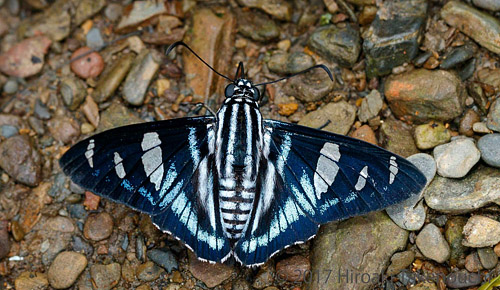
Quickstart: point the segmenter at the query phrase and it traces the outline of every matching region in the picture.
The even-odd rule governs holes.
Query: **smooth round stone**
[[[480,159],[480,152],[476,147],[472,140],[465,138],[460,138],[448,143],[435,147],[433,153],[436,161],[438,174],[444,177],[453,178],[463,178],[470,170]]]
[[[484,248],[480,248],[478,249],[478,253],[479,259],[482,265],[485,269],[494,269],[498,262],[498,257],[493,250],[494,249],[490,247],[486,247]]]
[[[443,123],[439,123],[431,122],[431,123],[420,125],[416,127],[414,132],[415,142],[418,148],[422,150],[430,149],[447,142],[451,139],[451,134],[449,130],[445,127]]]
[[[467,257],[465,259],[465,263],[464,265],[467,270],[467,271],[475,273],[480,271],[484,269],[482,265],[478,255],[477,252],[472,252],[471,254],[467,255]]]
[[[473,124],[473,130],[475,133],[486,134],[491,133],[491,131],[484,122],[477,122]]]
[[[424,224],[426,216],[426,212],[422,202],[419,202],[423,196],[424,190],[419,194],[414,196],[398,204],[388,207],[386,211],[393,221],[400,227],[407,230],[414,231],[419,230]],[[426,176],[427,182],[427,186],[432,180],[436,173],[436,163],[431,155],[423,153],[419,153],[406,158],[414,165]]]
[[[17,92],[18,88],[18,84],[16,80],[10,79],[4,84],[3,89],[3,91],[7,94],[13,94]]]
[[[51,265],[48,271],[48,280],[51,286],[56,289],[64,289],[69,287],[74,284],[74,283],[80,274],[85,268],[87,265],[87,260],[85,256],[79,253],[73,252],[60,252],[54,260]]]
[[[491,166],[500,168],[500,136],[499,132],[494,134],[489,134],[484,136],[480,138],[477,145],[481,153],[481,157],[485,163]]]
[[[473,215],[475,216],[470,217],[465,226],[463,232],[465,237],[463,241],[463,245],[469,247],[477,247],[475,248],[495,246],[500,240],[500,222],[497,221],[490,218],[478,215]]]
[[[107,238],[111,235],[113,228],[113,221],[111,217],[108,213],[103,212],[95,215],[89,216],[86,221],[84,227],[84,236],[88,239],[95,241],[99,241],[103,240]]]
[[[435,261],[439,263],[443,263],[447,261],[450,256],[450,248],[447,242],[440,231],[438,227],[431,223],[425,226],[418,235],[416,239],[416,244],[417,246],[424,256]]]

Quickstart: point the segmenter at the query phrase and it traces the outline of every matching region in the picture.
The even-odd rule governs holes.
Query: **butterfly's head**
[[[250,98],[256,101],[258,101],[260,97],[260,93],[258,89],[254,86],[252,82],[244,78],[240,78],[226,86],[225,90],[225,94],[226,98],[233,98],[237,97],[239,98],[243,97]]]

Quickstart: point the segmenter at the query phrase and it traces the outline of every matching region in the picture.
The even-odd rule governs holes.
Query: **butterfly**
[[[167,53],[179,45],[186,47],[211,69],[230,82],[225,89],[225,99],[219,110],[211,116],[190,117],[138,124],[115,128],[92,136],[71,147],[60,159],[60,166],[73,182],[96,194],[149,215],[156,226],[184,243],[202,261],[223,262],[232,257],[243,265],[252,266],[263,264],[272,256],[288,246],[307,241],[315,236],[321,224],[383,209],[419,193],[426,184],[426,178],[418,169],[404,158],[379,147],[356,139],[320,130],[274,120],[263,119],[259,109],[260,92],[256,87],[280,81],[286,78],[256,85],[245,77],[243,63],[239,64],[235,78],[231,79],[217,72],[184,43],[179,42],[170,46]],[[331,73],[325,65],[317,65],[307,70],[323,68],[333,81]]]

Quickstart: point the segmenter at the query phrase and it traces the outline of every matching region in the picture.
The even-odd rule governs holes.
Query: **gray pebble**
[[[477,273],[471,273],[464,269],[465,270],[463,270],[458,271],[448,274],[445,280],[446,285],[450,288],[455,288],[457,289],[470,287],[478,285],[481,283],[482,279],[481,275]]]
[[[477,251],[479,258],[480,261],[482,265],[485,269],[494,269],[498,262],[498,257],[495,253],[491,247],[486,247],[484,248],[479,248]]]
[[[112,3],[108,4],[104,11],[105,17],[112,21],[115,21],[119,19],[122,14],[123,8],[120,4],[115,3]]]
[[[99,49],[100,48],[104,45],[104,41],[102,37],[101,33],[99,29],[95,27],[94,27],[87,33],[86,38],[86,45],[91,48],[95,49]]]
[[[156,249],[151,250],[147,252],[147,257],[154,262],[159,265],[163,268],[169,273],[171,273],[173,269],[179,269],[177,261],[175,257],[170,250],[164,251]]]
[[[436,161],[438,174],[444,177],[453,178],[463,178],[480,159],[480,153],[471,139],[461,138],[446,144],[440,145],[434,148],[433,154]]]
[[[472,0],[473,4],[481,8],[482,8],[493,11],[500,11],[500,1],[496,0]]]
[[[0,135],[6,138],[9,138],[18,134],[19,132],[18,128],[14,126],[10,125],[1,125],[0,128]]]
[[[481,156],[484,162],[491,166],[500,168],[500,136],[499,132],[494,134],[488,134],[480,138],[477,145],[481,153]]]
[[[366,122],[371,119],[377,116],[380,111],[382,108],[383,104],[383,100],[379,91],[375,90],[372,90],[363,100],[360,107],[358,111],[358,117],[361,122]]]
[[[35,102],[34,111],[35,116],[42,120],[47,120],[51,118],[51,114],[46,105],[42,103],[38,98]]]
[[[447,242],[440,231],[438,227],[431,223],[425,226],[418,235],[416,239],[416,244],[417,246],[424,256],[435,261],[439,263],[443,263],[447,261],[450,256],[450,248]]]
[[[9,79],[4,85],[3,87],[3,91],[7,94],[12,94],[16,93],[18,89],[18,85],[17,81],[13,79]]]

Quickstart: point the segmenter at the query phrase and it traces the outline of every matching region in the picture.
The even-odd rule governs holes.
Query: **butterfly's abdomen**
[[[262,118],[255,101],[247,99],[240,99],[225,103],[218,113],[219,124],[217,130],[216,162],[219,179],[219,202],[223,226],[229,239],[238,239],[242,235],[254,205],[256,186],[256,180],[258,173],[258,165],[261,153],[262,143]]]

